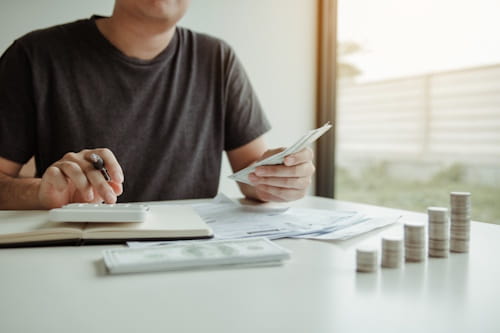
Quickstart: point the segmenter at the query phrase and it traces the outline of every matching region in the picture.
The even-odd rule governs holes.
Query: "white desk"
[[[500,226],[477,223],[472,223],[471,251],[467,254],[451,254],[448,259],[429,259],[423,263],[405,264],[403,269],[383,269],[374,274],[355,273],[355,248],[360,242],[377,240],[383,231],[378,231],[344,242],[334,242],[286,239],[277,242],[292,251],[292,259],[280,267],[169,272],[114,276],[106,275],[100,253],[106,246],[6,249],[0,250],[0,333],[25,332],[232,332],[298,332],[302,333],[341,332],[500,332]],[[366,212],[381,213],[386,209],[310,197],[294,204],[298,206],[322,208],[355,209]],[[406,219],[425,219],[425,215],[406,213]]]

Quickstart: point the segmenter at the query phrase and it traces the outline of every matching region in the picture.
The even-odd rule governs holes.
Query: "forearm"
[[[38,192],[41,179],[37,178],[16,178],[0,173],[0,209],[6,210],[7,209],[16,210],[43,209],[38,198]]]

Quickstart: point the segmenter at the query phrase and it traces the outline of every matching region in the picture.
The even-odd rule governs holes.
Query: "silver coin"
[[[450,225],[446,223],[447,224],[431,224],[429,227],[429,238],[433,238],[435,239],[439,237],[439,239],[445,238],[449,235]]]
[[[444,207],[428,207],[427,212],[429,221],[446,221],[448,218],[448,209]]]
[[[435,249],[437,250],[442,249],[440,250],[448,249],[449,247],[449,243],[450,243],[448,239],[446,240],[436,240],[430,239],[429,242],[429,249]]]
[[[449,253],[449,249],[441,249],[443,250],[437,249],[429,249],[429,257],[433,257],[442,258],[448,257]]]
[[[469,240],[465,240],[451,239],[450,242],[450,251],[455,252],[463,253],[469,251]]]

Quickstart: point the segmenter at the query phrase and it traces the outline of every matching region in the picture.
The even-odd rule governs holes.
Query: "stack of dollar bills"
[[[236,181],[252,185],[248,178],[249,174],[255,171],[256,167],[266,165],[276,165],[284,163],[284,158],[287,156],[300,151],[306,147],[311,144],[328,131],[333,125],[328,122],[321,127],[310,131],[303,136],[297,141],[286,149],[280,152],[275,154],[255,163],[250,166],[239,171],[227,177]]]
[[[278,265],[290,257],[290,252],[271,241],[265,238],[248,238],[246,239],[194,242],[180,242],[161,246],[142,248],[130,248],[108,249],[103,252],[105,265],[111,274],[187,269],[206,268],[220,266],[228,267],[233,266],[259,266]]]

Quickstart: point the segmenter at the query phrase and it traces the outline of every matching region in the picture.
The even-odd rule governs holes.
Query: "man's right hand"
[[[103,202],[111,204],[116,202],[118,196],[122,194],[123,190],[122,184],[124,180],[123,172],[117,160],[114,155],[108,148],[101,149],[83,150],[77,153],[72,152],[65,154],[63,158],[49,166],[42,177],[38,193],[38,198],[42,206],[47,209],[60,207],[66,204],[79,202],[88,203],[98,203]],[[97,154],[104,160],[106,168],[111,177],[111,181],[107,182],[99,170],[95,169],[90,159],[90,155],[94,153]]]

